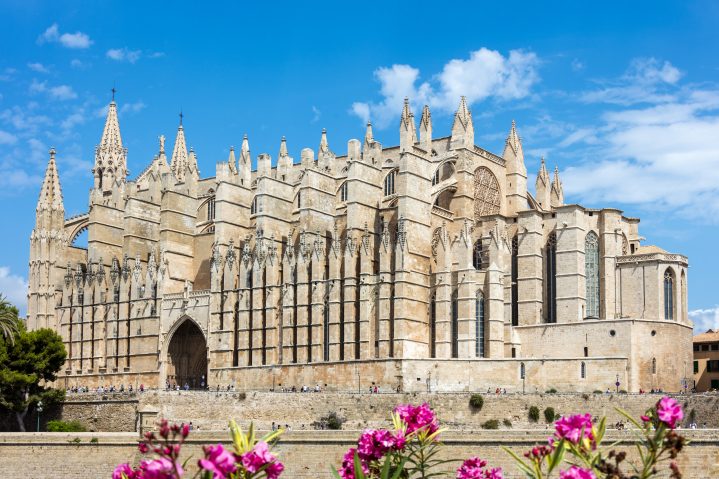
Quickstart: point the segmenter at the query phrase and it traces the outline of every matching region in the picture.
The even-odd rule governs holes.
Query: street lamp
[[[43,410],[43,404],[41,400],[39,400],[37,406],[36,405],[37,415],[37,432],[40,432],[40,415]]]
[[[616,388],[616,392],[619,393],[619,389],[620,383],[619,378],[619,374],[616,375],[616,380],[615,384]]]

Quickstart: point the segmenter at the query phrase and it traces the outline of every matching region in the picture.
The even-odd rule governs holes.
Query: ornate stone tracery
[[[474,173],[474,205],[475,221],[484,216],[499,214],[501,202],[499,182],[493,173],[486,167],[478,167]]]

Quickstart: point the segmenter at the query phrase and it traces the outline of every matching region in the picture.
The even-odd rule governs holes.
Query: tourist
[[[140,391],[141,393],[144,392],[144,385],[142,382],[140,385]]]

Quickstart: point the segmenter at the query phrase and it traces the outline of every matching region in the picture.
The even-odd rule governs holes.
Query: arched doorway
[[[178,385],[183,388],[187,385],[194,390],[207,386],[207,348],[204,336],[198,326],[192,320],[185,320],[177,329],[172,336],[168,349],[167,379],[171,385]]]

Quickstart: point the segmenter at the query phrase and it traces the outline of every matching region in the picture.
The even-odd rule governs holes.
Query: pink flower
[[[555,434],[558,439],[566,439],[572,443],[577,445],[584,437],[593,440],[591,414],[585,414],[583,415],[576,415],[560,418],[555,424]]]
[[[639,417],[643,422],[647,423],[651,421],[650,417],[646,416],[647,415],[643,415]]]
[[[565,471],[560,471],[559,479],[596,479],[595,474],[589,469],[584,469],[576,466],[572,466],[571,468]]]
[[[129,464],[125,463],[126,464],[121,464],[117,466],[113,472],[112,479],[134,479],[136,475],[135,471],[131,468]]]
[[[138,449],[140,453],[145,454],[149,451],[149,447],[147,444],[147,443],[142,442],[138,444]]]
[[[350,448],[344,455],[341,467],[338,472],[342,479],[355,479],[354,462],[355,453],[357,452],[357,448]],[[369,469],[365,461],[360,457],[360,462],[362,470],[365,475],[369,474]]]
[[[166,458],[160,458],[154,460],[140,462],[140,471],[137,477],[143,479],[176,479],[175,471],[176,469],[180,477],[183,473],[182,467],[178,464],[175,464],[170,460]]]
[[[235,464],[236,460],[235,455],[225,449],[220,443],[215,446],[204,446],[205,458],[198,461],[198,464],[201,469],[212,472],[212,479],[224,479],[229,475],[235,472],[237,468]]]
[[[268,479],[276,479],[284,469],[284,466],[279,462],[277,460],[275,456],[269,452],[269,447],[263,440],[254,445],[253,450],[245,453],[240,458],[242,464],[248,472],[255,473],[264,466],[268,464],[267,468],[263,470],[266,472]]]
[[[429,433],[433,433],[438,430],[438,426],[435,414],[427,403],[424,403],[419,406],[414,406],[409,404],[405,405],[400,405],[395,408],[395,413],[397,413],[402,421],[406,423],[407,427],[407,434],[410,434],[418,430],[426,427]]]
[[[456,479],[503,479],[502,468],[484,469],[487,465],[487,461],[481,459],[477,457],[473,457],[464,461],[462,465],[457,470]]]
[[[365,460],[379,460],[390,450],[398,450],[403,449],[406,441],[403,434],[400,431],[396,436],[389,431],[385,430],[376,430],[368,429],[363,432],[358,441],[358,445],[357,450],[360,457]]]
[[[677,423],[683,419],[683,412],[681,407],[674,398],[664,397],[657,403],[657,415],[660,421],[666,424],[669,428],[674,429]]]

